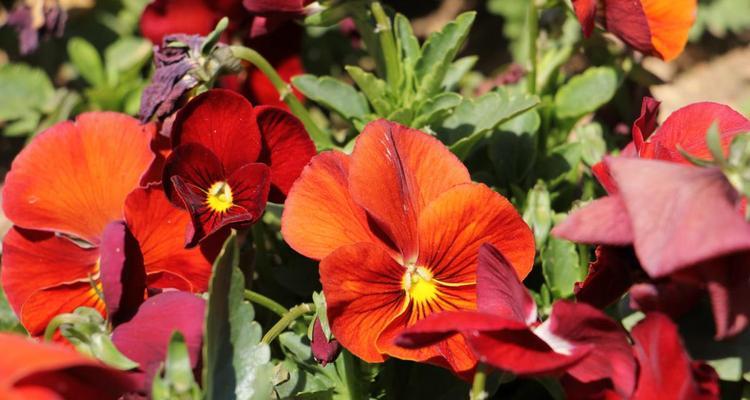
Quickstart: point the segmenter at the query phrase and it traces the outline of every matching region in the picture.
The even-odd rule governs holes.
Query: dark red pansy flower
[[[112,335],[112,340],[116,347],[127,357],[140,365],[139,369],[131,373],[139,385],[140,392],[149,392],[153,378],[166,358],[169,341],[174,332],[178,331],[183,334],[188,350],[192,368],[196,369],[200,363],[203,334],[203,324],[205,313],[205,300],[193,294],[180,291],[167,291],[149,298],[142,304],[135,315],[131,320],[116,327]]]
[[[477,310],[445,312],[430,315],[405,331],[397,340],[397,344],[410,348],[423,347],[457,334],[462,334],[479,360],[494,367],[520,375],[532,376],[565,374],[567,378],[581,385],[605,383],[623,397],[629,397],[634,390],[636,367],[625,332],[620,325],[595,308],[585,304],[560,301],[554,304],[549,318],[543,322],[538,321],[536,305],[528,291],[519,280],[513,269],[500,252],[491,245],[485,244],[480,249],[477,273]]]
[[[125,373],[108,367],[96,360],[84,356],[65,346],[48,343],[38,343],[31,339],[17,335],[0,333],[0,395],[0,399],[9,400],[74,399],[79,400],[115,400],[136,388],[138,384]]]
[[[165,162],[163,180],[166,194],[173,203],[189,211],[192,221],[186,233],[186,245],[193,246],[206,237],[228,226],[245,226],[258,220],[262,214],[267,200],[283,202],[292,184],[315,152],[315,147],[300,121],[285,110],[269,106],[253,107],[245,98],[231,91],[216,88],[196,97],[178,112],[171,134],[173,150]]]
[[[243,24],[250,16],[244,9],[240,0],[222,0],[218,1],[204,0],[155,0],[144,9],[140,22],[141,34],[155,44],[161,43],[166,36],[172,34],[207,35],[212,31],[221,18],[225,16],[229,17],[229,27],[224,35],[228,35]]]
[[[632,400],[656,400],[668,398],[678,400],[706,400],[719,399],[718,377],[715,371],[707,364],[691,360],[684,348],[678,333],[677,326],[665,315],[657,313],[650,313],[632,329],[631,336],[634,342],[633,351],[639,365],[639,375],[636,389]]]
[[[328,339],[325,334],[320,320],[316,318],[314,322],[311,343],[311,349],[314,359],[324,367],[328,364],[336,360],[341,351],[342,347],[340,343],[334,338]]]
[[[243,0],[243,4],[246,9],[255,16],[253,20],[250,35],[253,37],[261,36],[272,32],[289,20],[302,17],[306,14],[305,7],[312,3],[312,0]]]

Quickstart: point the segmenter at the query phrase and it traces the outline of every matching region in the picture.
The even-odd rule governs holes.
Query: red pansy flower
[[[67,347],[58,344],[38,343],[28,338],[6,333],[0,333],[0,388],[0,398],[7,400],[43,400],[64,399],[91,400],[117,400],[124,394],[135,389],[136,383],[124,373],[110,368],[93,359],[87,358]]]
[[[430,135],[384,120],[378,120],[367,125],[358,138],[351,156],[338,152],[326,152],[314,157],[290,192],[282,218],[282,234],[292,248],[308,257],[320,260],[320,277],[327,301],[327,313],[334,336],[348,350],[368,362],[381,362],[389,357],[428,362],[448,367],[459,373],[471,370],[476,364],[461,335],[455,335],[432,346],[414,350],[396,346],[393,341],[406,328],[434,312],[475,308],[477,250],[482,243],[489,242],[506,252],[517,274],[524,278],[532,268],[534,253],[533,234],[507,199],[481,184],[471,182],[468,171],[444,145]]]
[[[646,54],[657,56],[667,61],[674,59],[682,52],[687,41],[689,32],[695,20],[697,11],[697,0],[572,0],[576,14],[583,27],[584,36],[590,36],[594,28],[595,20],[599,19],[606,29],[617,36],[633,48]]]
[[[137,188],[139,180],[153,158],[148,142],[154,134],[154,125],[139,125],[138,121],[125,115],[105,112],[82,114],[73,122],[60,123],[40,134],[17,156],[5,180],[3,208],[7,216],[15,225],[4,238],[1,276],[3,288],[13,309],[26,329],[33,335],[41,334],[51,318],[60,313],[69,312],[80,306],[94,307],[106,315],[104,299],[100,298],[102,270],[124,260],[109,256],[119,250],[129,250],[126,256],[132,262],[139,263],[148,276],[148,287],[175,288],[198,292],[206,291],[211,268],[210,262],[218,250],[185,250],[180,236],[189,220],[187,213],[171,206],[160,188]],[[118,232],[108,228],[111,222],[124,220],[127,228]],[[125,230],[135,239],[136,246],[126,246]]]
[[[625,332],[620,325],[598,310],[586,304],[561,301],[555,303],[549,318],[543,322],[538,321],[536,305],[530,294],[520,281],[513,268],[500,251],[488,243],[479,249],[479,264],[477,268],[477,310],[434,313],[405,330],[397,340],[397,344],[411,348],[422,348],[460,332],[478,359],[496,368],[526,376],[565,374],[566,379],[580,386],[590,385],[597,386],[606,380],[620,396],[627,397],[633,392],[635,382],[635,364]]]
[[[230,24],[228,31],[236,29],[249,18],[249,14],[243,9],[241,0],[221,0],[217,1],[203,0],[155,0],[146,6],[141,17],[140,26],[142,35],[155,44],[160,44],[167,35],[179,33],[184,34],[208,35],[215,27],[221,18],[225,16],[230,17]]]
[[[243,0],[243,4],[246,9],[255,16],[253,20],[250,35],[254,37],[265,35],[275,30],[288,21],[293,19],[302,17],[306,14],[305,7],[314,1],[310,0]]]
[[[186,240],[187,246],[193,246],[206,237],[226,227],[252,224],[262,215],[267,199],[282,203],[292,184],[315,152],[315,147],[300,121],[291,114],[279,108],[264,106],[255,108],[243,97],[231,91],[216,89],[207,92],[193,99],[177,114],[171,134],[173,150],[165,162],[163,180],[166,193],[173,203],[188,210],[192,223],[188,225]]]

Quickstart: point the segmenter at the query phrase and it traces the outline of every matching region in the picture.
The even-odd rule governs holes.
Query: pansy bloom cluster
[[[750,120],[742,102],[682,101],[678,105],[661,96],[670,74],[690,74],[695,59],[712,57],[705,47],[730,30],[734,36],[719,48],[737,46],[746,33],[739,17],[723,28],[717,15],[731,8],[725,0],[494,0],[473,11],[474,2],[444,1],[442,5],[356,0],[161,0],[99,4],[85,1],[20,0],[0,17],[19,44],[0,53],[0,166],[10,152],[2,187],[3,232],[0,277],[0,400],[163,400],[574,399],[695,400],[740,399],[750,391],[750,364],[746,359],[750,317]],[[65,55],[49,51],[65,42]]]

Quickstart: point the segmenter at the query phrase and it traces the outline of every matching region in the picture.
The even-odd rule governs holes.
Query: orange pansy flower
[[[102,255],[120,251],[124,246],[120,237],[118,248],[112,248],[110,244],[119,240],[104,240],[105,227],[115,221],[124,220],[128,229],[137,242],[136,254],[127,253],[125,257],[135,261],[148,275],[148,287],[174,288],[199,292],[206,290],[214,251],[188,250],[183,248],[184,226],[190,221],[189,214],[170,205],[160,187],[138,188],[139,181],[153,159],[149,144],[156,130],[153,125],[140,125],[136,119],[116,113],[98,112],[81,114],[75,122],[64,122],[54,126],[37,136],[15,159],[7,176],[3,193],[3,211],[15,225],[3,240],[3,255],[0,279],[10,304],[24,326],[33,335],[40,335],[50,320],[59,313],[70,312],[80,306],[94,307],[106,315],[106,306],[101,296],[101,273],[105,259]]]
[[[436,311],[476,309],[476,269],[479,246],[490,243],[503,251],[521,279],[528,274],[533,264],[534,246],[532,233],[513,207],[504,197],[481,184],[471,182],[468,171],[456,157],[436,139],[424,133],[384,120],[378,120],[367,125],[357,141],[351,156],[338,152],[324,152],[313,158],[289,193],[282,219],[282,234],[291,247],[308,257],[320,260],[320,275],[328,306],[328,316],[334,336],[351,352],[368,362],[380,362],[391,356],[403,359],[428,362],[447,367],[458,373],[470,371],[477,364],[461,336],[455,335],[433,346],[415,350],[396,347],[393,341],[404,329]]]

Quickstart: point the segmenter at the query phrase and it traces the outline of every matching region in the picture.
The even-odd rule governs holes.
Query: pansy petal
[[[63,313],[72,313],[77,307],[88,307],[96,309],[102,316],[106,316],[106,306],[99,294],[102,286],[93,287],[91,281],[86,281],[56,286],[40,290],[32,294],[23,305],[19,319],[32,336],[41,336],[49,323],[56,315]]]
[[[736,193],[717,168],[700,168],[667,162],[620,157],[607,160],[620,190],[620,194],[630,216],[634,238],[634,247],[643,268],[651,277],[661,277],[708,259],[744,249],[750,249],[750,227],[736,209]]]
[[[266,106],[260,106],[255,109],[257,122],[261,132],[264,145],[264,150],[261,155],[261,160],[271,168],[271,190],[269,200],[277,203],[283,203],[294,182],[300,175],[303,169],[316,153],[315,146],[300,120],[290,113],[278,107]]]
[[[3,209],[7,217],[17,225],[25,228],[63,232],[97,244],[104,226],[114,220],[122,219],[122,208],[125,197],[135,187],[153,159],[149,144],[154,128],[153,124],[143,126],[135,119],[122,114],[107,112],[93,112],[79,115],[75,122],[63,122],[50,128],[39,135],[16,157],[6,178],[3,190]]]
[[[483,312],[498,315],[530,325],[537,321],[537,311],[536,304],[529,292],[521,282],[514,268],[496,248],[490,244],[483,244],[479,251],[476,282],[477,298],[477,309]]]
[[[705,283],[711,303],[716,328],[715,339],[722,340],[737,335],[745,329],[750,321],[750,271],[748,267],[750,259],[750,252],[745,251],[713,259],[698,268],[697,272]]]
[[[689,311],[705,296],[705,286],[703,281],[697,281],[693,282],[685,279],[676,279],[674,275],[669,277],[635,284],[629,289],[630,308],[644,312],[658,311],[666,314],[673,318],[677,318]],[[744,286],[747,288],[747,282]]]
[[[559,301],[554,304],[550,317],[545,323],[549,323],[549,332],[561,341],[563,347],[567,346],[571,352],[575,352],[575,348],[583,346],[593,346],[594,350],[580,362],[567,370],[568,374],[582,383],[598,381],[604,379],[610,379],[616,392],[624,398],[629,398],[635,388],[636,372],[636,363],[631,351],[625,330],[616,322],[600,311],[584,303],[575,303],[564,301]]]
[[[179,111],[172,127],[172,141],[173,147],[189,143],[196,143],[202,145],[216,155],[228,174],[246,164],[257,161],[261,148],[261,137],[252,106],[245,98],[233,91],[221,89],[212,89],[194,98],[184,107]]]
[[[444,193],[428,205],[419,217],[420,252],[417,264],[429,268],[437,280],[452,284],[474,284],[476,280],[476,272],[480,246],[488,242],[501,252],[522,280],[532,268],[535,251],[533,235],[530,229],[509,201],[483,184],[470,183],[456,186]]]
[[[631,247],[597,246],[595,251],[596,259],[589,264],[589,271],[584,281],[575,283],[574,291],[577,301],[589,304],[595,307],[602,309],[612,304],[621,298],[634,283],[634,277],[639,266],[637,259]]]
[[[206,200],[203,192],[208,190],[214,183],[224,181],[226,177],[220,161],[208,148],[196,143],[191,143],[176,147],[165,161],[162,180],[165,194],[172,203],[179,207],[185,207],[185,199],[191,199],[194,191],[202,200]],[[197,190],[184,192],[175,192],[175,187],[171,179],[178,175],[184,183],[192,185]]]
[[[188,290],[194,292],[203,292],[207,290],[212,264],[220,248],[210,241],[202,242],[200,248],[184,249],[184,239],[185,227],[192,222],[188,213],[173,206],[167,199],[163,191],[157,185],[136,189],[127,198],[125,204],[125,220],[130,230],[138,241],[150,286],[154,286],[157,273],[166,273],[182,277],[189,285]],[[174,286],[162,286],[158,284],[154,287],[168,288]]]
[[[153,44],[161,44],[164,36],[175,33],[206,35],[211,32],[223,15],[209,6],[210,3],[203,0],[156,0],[147,5],[141,17],[140,24],[140,29],[144,37],[148,38]]]
[[[597,4],[597,0],[573,0],[572,4],[573,4],[576,16],[582,26],[583,32],[585,37],[589,37],[594,30]]]
[[[86,249],[82,248],[66,238],[57,236],[53,233],[25,230],[14,226],[6,235],[3,241],[3,248],[2,267],[0,271],[0,280],[9,303],[17,315],[21,315],[21,310],[23,305],[33,293],[41,289],[74,282],[88,281],[89,275],[94,274],[99,253],[96,249]]]
[[[657,313],[650,313],[633,328],[631,333],[634,343],[633,350],[638,361],[640,370],[637,388],[633,398],[639,400],[647,400],[668,398],[681,399],[702,399],[706,400],[714,398],[701,392],[700,387],[694,378],[690,359],[682,344],[682,340],[679,336],[677,327],[667,316]]]
[[[127,321],[133,316],[144,299],[146,287],[146,273],[143,263],[143,258],[137,242],[123,221],[115,221],[105,227],[100,248],[101,253],[100,272],[103,299],[106,305],[108,317],[114,325]]]
[[[696,18],[697,10],[697,0],[639,0],[648,21],[652,46],[656,53],[665,61],[673,60],[682,52],[687,42],[689,33]]]
[[[22,336],[8,333],[0,333],[0,347],[3,351],[3,355],[0,359],[0,396],[10,394],[18,397],[1,397],[5,399],[47,399],[51,397],[31,397],[32,394],[54,395],[51,399],[67,398],[85,400],[115,400],[125,393],[136,389],[135,384],[125,373],[107,367],[93,359],[85,357],[66,346],[44,343],[39,343]],[[85,382],[85,391],[72,391],[73,387],[79,388]]]
[[[135,316],[128,322],[118,326],[113,332],[112,341],[125,356],[140,364],[141,371],[145,373],[144,389],[150,388],[150,382],[159,367],[165,360],[168,345],[173,332],[180,331],[184,336],[190,358],[191,365],[194,369],[199,364],[203,335],[203,323],[205,312],[205,300],[195,295],[184,292],[173,291],[163,293],[150,298],[143,303]]]
[[[639,1],[604,0],[605,20],[606,29],[617,36],[630,46],[641,52],[648,54],[652,53],[654,49],[651,40],[652,37],[645,11]]]
[[[679,147],[693,156],[704,159],[711,158],[710,152],[706,143],[706,134],[713,123],[717,121],[722,147],[726,152],[733,138],[741,133],[750,132],[750,121],[741,114],[726,105],[709,102],[702,102],[689,105],[674,112],[667,118],[655,134],[648,141],[654,145],[654,154],[652,158],[689,164],[690,162],[680,154]]]
[[[637,150],[640,151],[643,149],[644,142],[653,134],[657,127],[657,119],[661,103],[650,97],[646,96],[642,100],[641,112],[639,117],[634,121],[632,129],[633,142]]]
[[[348,191],[349,156],[336,151],[328,151],[315,156],[294,184],[286,200],[281,223],[281,231],[285,240],[293,249],[307,257],[319,260],[324,258],[339,247],[361,242],[376,242],[374,235],[370,232],[365,211],[353,201]]]
[[[341,247],[322,260],[320,264],[320,277],[327,303],[327,313],[333,334],[346,349],[367,362],[381,362],[388,358],[377,349],[376,342],[384,328],[404,311],[406,298],[402,283],[405,268],[395,262],[385,250],[375,244],[360,243]]]
[[[484,332],[506,330],[525,330],[529,327],[525,322],[492,313],[472,310],[462,310],[460,311],[446,311],[431,314],[407,328],[397,337],[395,343],[400,346],[408,348],[416,348],[433,345],[457,333],[462,333],[469,336],[477,332]]]
[[[552,234],[557,237],[576,242],[596,244],[603,244],[617,246],[626,246],[632,244],[633,238],[631,223],[622,198],[616,194],[594,200],[589,203],[582,208],[574,211],[561,223],[557,224],[552,230]]]
[[[460,161],[437,139],[417,130],[384,120],[378,120],[368,124],[357,139],[351,158],[351,166],[349,176],[349,187],[352,197],[356,203],[365,208],[401,252],[405,261],[414,261],[419,251],[417,219],[423,209],[448,189],[458,184],[471,182],[469,173]]]

